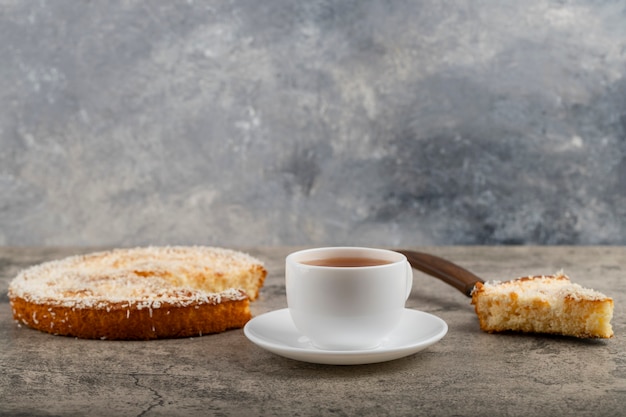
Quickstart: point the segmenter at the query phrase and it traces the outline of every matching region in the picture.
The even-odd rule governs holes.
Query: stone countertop
[[[626,407],[626,352],[624,310],[626,303],[626,247],[423,247],[414,249],[432,253],[460,264],[485,279],[509,279],[531,274],[551,274],[562,268],[576,282],[603,292],[615,299],[613,326],[616,336],[609,340],[582,340],[565,337],[509,334],[493,335],[482,332],[468,298],[444,283],[415,270],[413,290],[406,306],[436,315],[448,322],[449,332],[440,342],[412,356],[379,364],[348,366],[318,365],[290,360],[265,351],[248,341],[241,330],[194,338],[139,342],[85,340],[51,335],[15,325],[7,297],[7,285],[20,269],[40,262],[95,250],[91,248],[24,248],[0,247],[0,415],[98,415],[155,416],[159,415],[294,416],[392,415],[397,416],[505,415],[510,416],[622,416]],[[269,274],[258,301],[251,305],[254,315],[286,307],[283,258],[296,247],[266,248],[239,248],[265,261]]]

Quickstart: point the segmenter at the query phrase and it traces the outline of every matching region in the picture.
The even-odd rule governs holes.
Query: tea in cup
[[[390,250],[358,247],[330,247],[304,250],[289,254],[286,259],[286,287],[288,307],[294,324],[300,333],[308,338],[315,347],[327,350],[359,350],[377,348],[398,325],[404,312],[406,302],[412,287],[412,269],[404,255]]]

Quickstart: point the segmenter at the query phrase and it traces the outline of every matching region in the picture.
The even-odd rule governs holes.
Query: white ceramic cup
[[[399,323],[404,312],[406,301],[411,291],[413,276],[411,267],[404,255],[390,250],[356,247],[330,247],[310,249],[292,253],[286,257],[286,288],[288,307],[294,323],[299,332],[308,338],[316,348],[331,350],[358,350],[376,348],[390,334]],[[388,263],[372,266],[324,266],[307,264],[306,262],[335,258],[379,259]]]

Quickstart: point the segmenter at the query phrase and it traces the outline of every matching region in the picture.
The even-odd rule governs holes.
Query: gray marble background
[[[266,245],[299,244],[427,245],[436,244],[626,244],[626,1],[499,1],[254,0],[170,1],[44,1],[0,0],[0,245],[127,245],[166,244]]]

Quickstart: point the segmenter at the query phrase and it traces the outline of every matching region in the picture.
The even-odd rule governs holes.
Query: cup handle
[[[409,297],[412,289],[413,277],[413,273],[411,264],[407,261],[406,264],[407,269],[406,284],[406,296],[405,300],[408,300]]]

